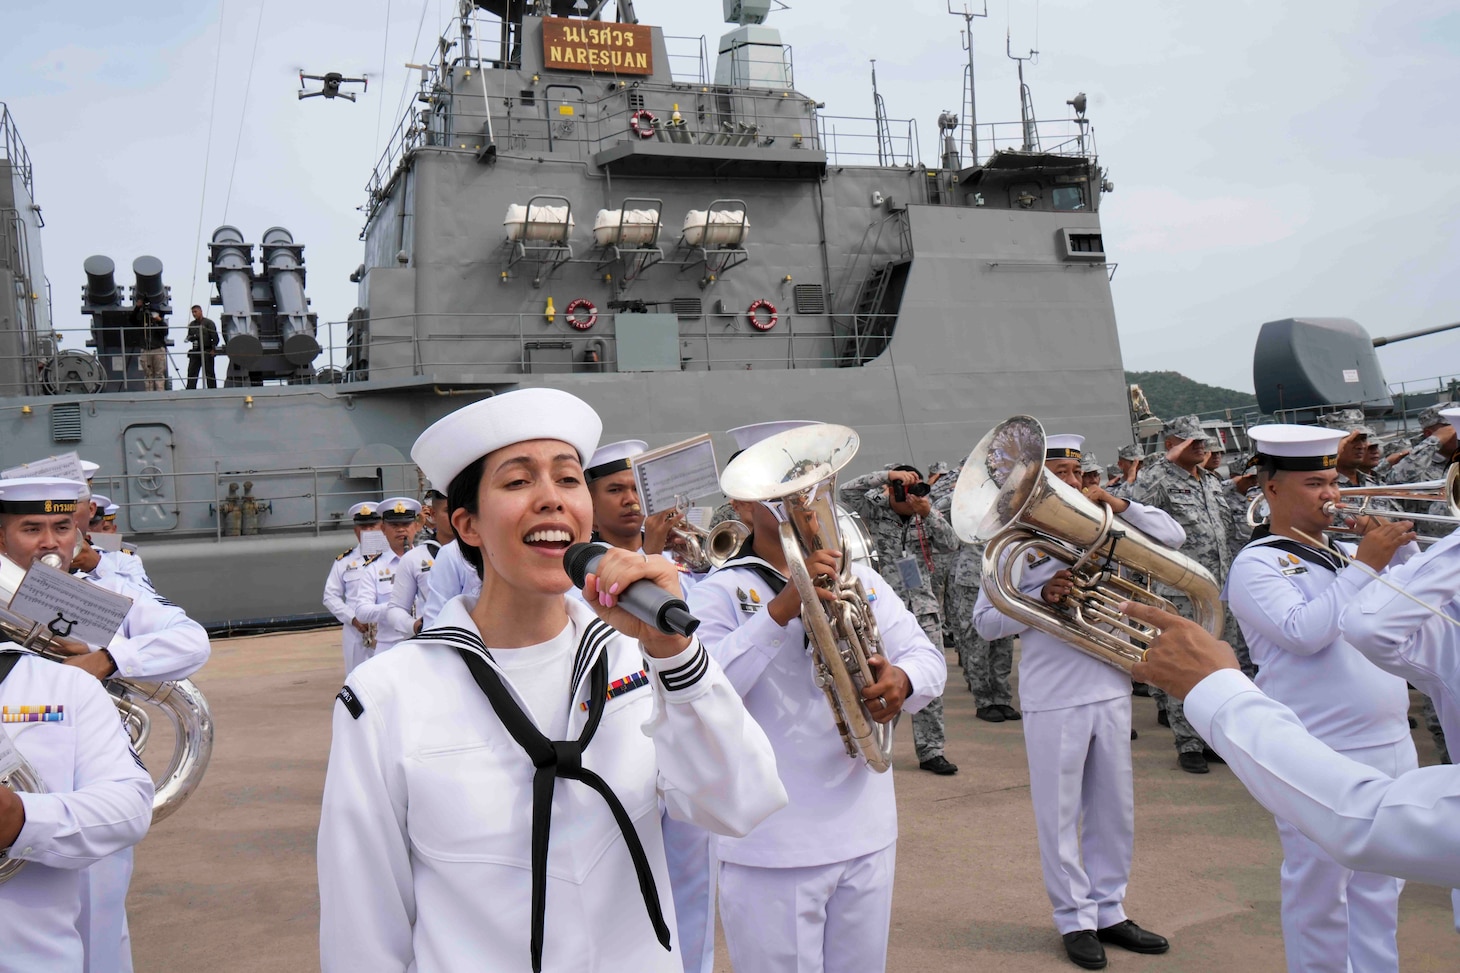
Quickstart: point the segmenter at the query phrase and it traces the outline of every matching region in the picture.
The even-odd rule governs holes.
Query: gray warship
[[[1071,99],[1068,119],[1037,120],[1023,80],[1018,122],[975,123],[971,59],[963,80],[963,109],[920,120],[939,129],[936,159],[922,159],[917,119],[841,116],[796,87],[792,49],[768,20],[772,0],[723,0],[728,31],[715,43],[669,39],[620,0],[613,21],[602,19],[604,0],[464,0],[366,188],[357,306],[337,324],[321,324],[306,298],[306,244],[278,225],[256,236],[221,226],[208,245],[214,308],[230,365],[222,389],[144,391],[135,348],[136,308],[173,313],[161,263],[144,255],[92,256],[80,270],[82,330],[60,327],[42,259],[32,162],[8,112],[0,120],[0,465],[73,451],[102,465],[94,488],[120,505],[119,528],[141,547],[156,587],[215,631],[263,630],[324,619],[319,594],[331,558],[354,542],[344,513],[353,502],[424,489],[408,448],[427,424],[474,399],[529,385],[567,388],[600,410],[607,438],[642,438],[656,446],[712,431],[722,460],[732,450],[723,428],[786,417],[832,420],[857,428],[864,445],[849,475],[890,462],[958,461],[992,424],[1020,412],[1086,433],[1101,456],[1130,441],[1132,430],[1098,208],[1112,185],[1101,167],[1082,95]]]

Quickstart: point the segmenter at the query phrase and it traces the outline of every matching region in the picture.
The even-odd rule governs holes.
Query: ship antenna
[[[1026,56],[1016,56],[1012,54],[1009,31],[1006,27],[1006,57],[1017,61],[1021,108],[1021,118],[1023,137],[1023,151],[1028,152],[1037,151],[1039,146],[1034,117],[1031,92],[1024,80],[1023,71],[1024,62],[1029,61],[1036,65],[1039,52],[1032,48]]]
[[[885,103],[878,90],[875,67],[876,59],[871,59],[871,76],[874,101],[874,111],[879,165],[891,165],[895,159]]]
[[[982,12],[972,12],[968,4],[960,11],[953,9],[953,0],[947,0],[948,12],[965,19],[965,29],[961,33],[961,43],[968,56],[968,63],[965,69],[964,91],[960,94],[964,100],[962,116],[968,120],[967,127],[970,165],[978,165],[978,144],[974,66],[974,47],[972,41],[972,21],[977,18],[987,18],[987,0],[985,0]]]

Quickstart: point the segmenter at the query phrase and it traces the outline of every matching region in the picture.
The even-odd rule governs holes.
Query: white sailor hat
[[[78,506],[78,500],[84,489],[84,484],[74,480],[52,477],[23,477],[0,480],[0,513],[15,514],[74,514]]]
[[[793,429],[822,423],[811,420],[780,420],[746,425],[727,430],[728,434],[736,441],[737,451],[742,451],[774,435]]]
[[[346,513],[357,524],[373,524],[380,521],[380,504],[369,501],[354,504]]]
[[[412,447],[411,456],[431,483],[450,485],[457,475],[485,455],[512,444],[534,440],[554,440],[566,442],[575,449],[581,462],[587,462],[596,449],[602,430],[602,421],[590,405],[572,394],[554,388],[526,388],[511,391],[468,405],[439,420],[423,432]]]
[[[1067,459],[1081,459],[1085,437],[1071,434],[1059,434],[1046,437],[1046,443],[1045,460]]]
[[[409,523],[415,520],[421,509],[421,503],[409,497],[392,497],[382,501],[378,509],[381,517],[387,522],[396,523]]]
[[[627,440],[599,446],[585,466],[584,472],[586,481],[590,484],[596,480],[631,468],[631,458],[647,451],[647,443],[639,440]]]
[[[1460,408],[1448,408],[1439,411],[1440,417],[1454,427],[1460,430]]]
[[[96,518],[103,516],[107,507],[114,507],[116,506],[108,496],[92,493],[90,500],[96,507]]]
[[[1289,424],[1269,424],[1251,427],[1248,431],[1258,463],[1270,462],[1277,470],[1306,471],[1336,469],[1338,446],[1347,432],[1320,427]]]
[[[80,462],[85,478],[89,482],[100,469],[100,464],[82,459]]]
[[[103,512],[103,518],[107,520],[114,520],[119,512],[119,505],[113,502],[108,502],[105,506]]]

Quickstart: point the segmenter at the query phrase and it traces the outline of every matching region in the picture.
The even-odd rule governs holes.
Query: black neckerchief
[[[580,781],[599,793],[609,807],[628,848],[649,917],[661,946],[670,950],[670,932],[664,920],[654,876],[633,822],[607,782],[582,765],[582,758],[600,723],[607,696],[608,651],[601,651],[591,669],[588,718],[578,740],[550,741],[521,709],[494,669],[474,650],[458,644],[456,649],[505,728],[537,768],[533,780],[533,817],[531,843],[532,902],[530,951],[533,973],[541,972],[545,920],[546,874],[554,790],[557,778]],[[587,658],[582,649],[597,641],[606,642],[612,631],[605,623],[596,620],[589,625],[580,641],[580,655],[574,670]],[[580,675],[575,671],[574,692]],[[441,631],[427,637],[439,637]]]
[[[434,540],[427,540],[424,545],[433,559],[439,556],[439,552],[442,545],[438,542]]]
[[[6,652],[0,655],[0,684],[2,684],[21,658],[21,653],[17,652]]]
[[[1331,550],[1316,547],[1272,533],[1269,525],[1263,524],[1254,529],[1247,547],[1256,546],[1275,548],[1286,552],[1317,566],[1325,568],[1337,574],[1345,567],[1343,560]],[[1268,543],[1257,543],[1268,538],[1277,538]]]
[[[747,536],[734,556],[722,563],[718,570],[732,568],[742,568],[754,572],[772,590],[773,596],[780,594],[789,580],[753,552],[754,533]]]

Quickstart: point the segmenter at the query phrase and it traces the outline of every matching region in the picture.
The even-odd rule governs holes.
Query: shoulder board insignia
[[[358,720],[364,712],[363,706],[348,685],[344,685],[337,695],[337,700],[342,703],[353,718]]]
[[[343,560],[351,554],[356,548],[351,548],[346,550],[339,554],[335,559],[337,561]]]
[[[377,553],[366,556],[362,562],[362,565],[369,565],[381,557],[383,553],[377,552]]]

